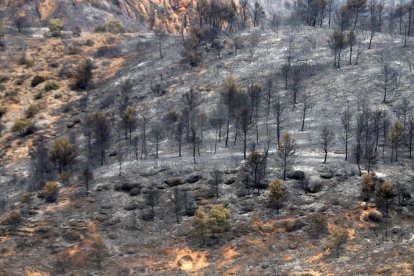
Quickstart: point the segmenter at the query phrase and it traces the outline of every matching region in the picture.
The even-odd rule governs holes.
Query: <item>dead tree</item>
[[[171,192],[170,197],[171,201],[173,204],[173,208],[177,223],[180,223],[180,213],[181,213],[184,206],[183,205],[183,192],[177,187],[175,187]]]
[[[296,143],[293,137],[287,132],[285,132],[282,137],[282,140],[279,146],[278,151],[278,157],[283,169],[283,180],[286,180],[287,172],[293,165],[295,159],[296,147]]]
[[[309,91],[308,93],[304,93],[302,96],[302,120],[301,131],[304,131],[305,126],[305,122],[308,109],[311,108],[312,108],[313,104],[312,98],[310,94],[309,95]]]
[[[247,107],[243,107],[245,108],[242,108],[237,116],[238,127],[243,133],[243,158],[246,159],[247,142],[248,136],[248,132],[250,128],[251,124],[251,121],[250,116],[251,110]]]
[[[164,126],[161,121],[157,121],[152,124],[150,136],[151,136],[155,144],[156,149],[155,156],[158,160],[159,156],[159,147],[160,141],[164,138],[165,130]]]
[[[302,64],[300,64],[292,66],[291,71],[291,78],[290,87],[292,91],[293,101],[293,105],[297,105],[297,100],[299,93],[302,88],[302,83],[304,78],[305,72],[305,68],[306,66]]]
[[[110,138],[111,129],[109,121],[104,113],[100,112],[99,113],[95,113],[92,118],[92,129],[93,135],[95,139],[95,144],[98,150],[99,154],[100,162],[101,166],[105,163],[106,147],[107,149]]]
[[[384,50],[381,54],[380,58],[380,62],[382,66],[380,76],[381,87],[382,87],[384,93],[383,100],[384,104],[387,100],[387,96],[398,88],[398,74],[396,70],[390,66],[385,57],[385,52]]]
[[[89,161],[83,166],[82,173],[82,177],[85,185],[86,193],[87,195],[89,192],[89,190],[90,182],[93,181],[94,177],[92,170],[90,168]]]
[[[348,159],[348,148],[349,142],[351,135],[351,129],[352,113],[351,113],[349,104],[348,103],[347,109],[342,112],[341,117],[341,121],[343,129],[344,132],[343,137],[345,144],[345,161],[349,160]]]
[[[160,194],[159,190],[155,189],[151,190],[149,190],[145,197],[146,205],[150,206],[151,210],[151,219],[154,219],[155,215],[155,211],[154,210],[157,205],[158,205],[160,198]]]
[[[260,30],[254,30],[250,33],[248,41],[248,45],[251,57],[253,57],[256,49],[260,41],[260,37],[261,35]]]
[[[353,64],[352,63],[352,59],[353,49],[355,45],[357,45],[358,42],[357,37],[354,31],[350,31],[350,32],[347,36],[347,41],[350,49],[349,60],[349,65]]]
[[[260,195],[260,189],[264,187],[263,179],[264,180],[266,176],[266,168],[267,154],[265,153],[261,153],[255,150],[253,150],[248,156],[246,164],[250,179],[249,184],[253,187],[257,189],[257,195]]]
[[[35,191],[43,188],[44,184],[48,181],[51,181],[54,177],[54,166],[50,158],[49,151],[48,147],[46,146],[46,142],[44,137],[40,137],[35,140],[29,154],[30,154],[31,180],[31,190]]]
[[[411,114],[409,118],[408,125],[408,145],[409,157],[411,160],[412,156],[413,141],[414,135],[414,114]]]
[[[330,149],[335,138],[335,135],[333,131],[331,126],[325,125],[321,128],[320,135],[321,145],[324,152],[324,162],[322,163],[326,163],[329,149]]]
[[[343,33],[338,31],[334,31],[329,41],[329,45],[334,54],[334,66],[338,68],[340,68],[341,56],[342,50],[345,49],[345,48],[347,44],[346,37]]]
[[[219,186],[223,181],[223,173],[220,171],[216,169],[215,169],[210,173],[211,177],[210,183],[211,183],[212,190],[217,198],[219,198]]]
[[[273,110],[275,118],[276,124],[276,129],[277,141],[278,147],[280,144],[280,137],[281,133],[282,125],[285,119],[285,111],[287,106],[286,102],[280,93],[278,93],[275,97],[275,101],[273,106]]]

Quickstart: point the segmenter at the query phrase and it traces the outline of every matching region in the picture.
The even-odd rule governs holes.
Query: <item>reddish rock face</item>
[[[194,8],[197,4],[197,0],[120,0],[116,1],[106,0],[42,0],[38,1],[18,0],[0,0],[0,12],[3,11],[12,19],[13,15],[17,13],[29,16],[28,21],[39,25],[43,24],[52,18],[58,18],[62,19],[66,26],[72,27],[77,26],[85,28],[91,28],[91,26],[102,24],[101,21],[115,17],[132,26],[137,22],[143,27],[148,28],[152,25],[157,25],[161,19],[157,18],[157,14],[162,10],[165,15],[162,20],[168,33],[178,32],[185,14],[191,18],[194,16]],[[87,17],[87,22],[83,17]]]

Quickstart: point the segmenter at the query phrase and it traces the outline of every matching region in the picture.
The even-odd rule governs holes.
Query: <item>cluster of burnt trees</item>
[[[351,156],[358,166],[361,175],[361,166],[364,165],[366,171],[370,172],[376,164],[380,158],[386,158],[386,147],[389,146],[389,157],[390,162],[397,162],[401,153],[405,151],[407,157],[412,158],[412,148],[414,128],[414,116],[412,103],[407,98],[403,98],[397,108],[397,120],[392,120],[390,115],[387,111],[373,108],[367,99],[363,99],[358,102],[358,108],[357,113],[351,112],[349,107],[344,110],[341,115],[341,122],[343,129],[343,138],[345,146],[345,161]],[[351,140],[352,146],[348,147]]]
[[[395,5],[386,5],[386,1],[380,0],[348,0],[344,2],[332,0],[302,0],[297,3],[293,14],[291,20],[296,20],[310,26],[328,26],[337,25],[341,32],[349,29],[354,31],[358,29],[373,32],[387,32],[391,34],[396,34],[410,36],[414,36],[414,21],[413,17],[414,5],[412,0],[405,3],[401,2]]]
[[[202,95],[197,88],[192,88],[182,96],[180,108],[154,117],[148,107],[131,103],[132,84],[127,80],[119,86],[118,108],[112,112],[99,112],[86,115],[81,121],[84,140],[83,144],[85,155],[77,158],[79,151],[79,144],[74,135],[58,139],[50,145],[43,139],[39,139],[32,151],[33,179],[41,189],[41,185],[58,177],[67,178],[75,163],[83,163],[79,172],[87,187],[93,176],[90,172],[93,165],[104,165],[108,155],[115,156],[119,164],[119,174],[121,174],[123,161],[127,159],[159,158],[161,143],[164,150],[176,146],[176,156],[183,157],[183,149],[188,149],[195,164],[203,149],[215,154],[220,146],[224,148],[231,147],[241,148],[243,158],[251,161],[250,176],[254,175],[253,179],[246,179],[251,187],[261,187],[265,173],[261,173],[265,167],[270,148],[275,147],[278,153],[277,158],[284,178],[293,164],[296,145],[291,134],[285,132],[289,124],[289,107],[293,106],[300,109],[301,123],[299,130],[304,131],[307,113],[313,104],[311,95],[304,88],[303,81],[313,73],[311,65],[304,63],[293,63],[292,53],[288,48],[285,63],[279,71],[272,72],[260,81],[256,81],[244,86],[240,85],[235,77],[230,76],[223,81],[219,90],[219,100],[216,107],[208,111],[203,110]],[[335,137],[331,126],[326,125],[317,131],[325,163],[336,138],[342,139],[344,143],[345,160],[352,159],[359,167],[363,166],[370,172],[381,156],[386,157],[386,147],[390,148],[389,158],[391,162],[397,161],[404,149],[407,148],[408,157],[412,157],[412,145],[414,130],[413,106],[409,98],[402,98],[396,108],[397,120],[393,120],[391,115],[384,110],[374,109],[366,99],[359,100],[357,113],[348,106],[342,113],[340,119],[343,131],[342,137]]]

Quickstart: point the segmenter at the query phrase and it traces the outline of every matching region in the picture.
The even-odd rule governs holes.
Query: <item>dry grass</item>
[[[42,120],[50,122],[50,126],[41,132],[47,136],[52,136],[57,132],[55,124],[70,115],[54,111],[61,110],[66,104],[79,100],[83,95],[71,90],[72,80],[59,78],[59,72],[64,64],[76,64],[84,57],[91,58],[99,47],[106,45],[109,37],[114,37],[113,46],[122,42],[125,37],[106,34],[84,33],[82,37],[65,40],[65,42],[83,42],[89,39],[95,42],[93,46],[81,46],[81,53],[73,55],[66,55],[64,42],[60,39],[54,38],[43,40],[36,38],[21,36],[15,39],[14,43],[27,45],[25,52],[17,52],[14,48],[10,48],[4,58],[8,68],[0,76],[8,76],[8,80],[2,84],[4,88],[3,94],[8,96],[0,97],[0,106],[7,106],[7,112],[2,119],[3,122],[14,122],[18,119],[25,117],[25,112],[30,105],[34,105],[40,107],[39,113],[35,116],[34,121]],[[15,139],[14,134],[9,132],[0,137],[0,145],[7,150],[3,159],[7,164],[27,159],[34,135],[23,138]],[[99,66],[94,72],[94,82],[102,82],[113,77],[125,63],[126,57],[120,57],[111,59],[105,59],[105,66],[102,66],[100,59],[95,60]],[[32,79],[36,75],[42,76],[59,84],[59,88],[45,93],[43,83],[33,88],[30,84]],[[18,59],[24,55],[33,61],[33,66],[20,65]],[[35,100],[35,95],[41,92],[43,96],[39,99]],[[52,64],[59,64],[57,68],[49,66]],[[54,96],[60,93],[60,97]]]

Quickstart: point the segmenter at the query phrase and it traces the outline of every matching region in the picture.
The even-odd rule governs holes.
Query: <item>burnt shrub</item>
[[[50,91],[59,89],[59,87],[60,87],[58,83],[54,81],[50,81],[46,83],[45,86],[45,91],[48,92]]]
[[[34,77],[31,82],[31,87],[35,87],[40,84],[46,81],[46,78],[42,76],[41,76],[38,75]]]
[[[100,58],[100,57],[113,58],[120,56],[121,52],[119,48],[116,46],[101,46],[103,47],[99,47],[95,53],[95,57]]]
[[[72,86],[72,89],[79,90],[83,90],[87,89],[90,82],[92,78],[92,73],[93,65],[91,60],[87,59],[86,59],[82,61],[76,66],[75,66],[72,72],[72,77],[74,80],[74,82]]]

